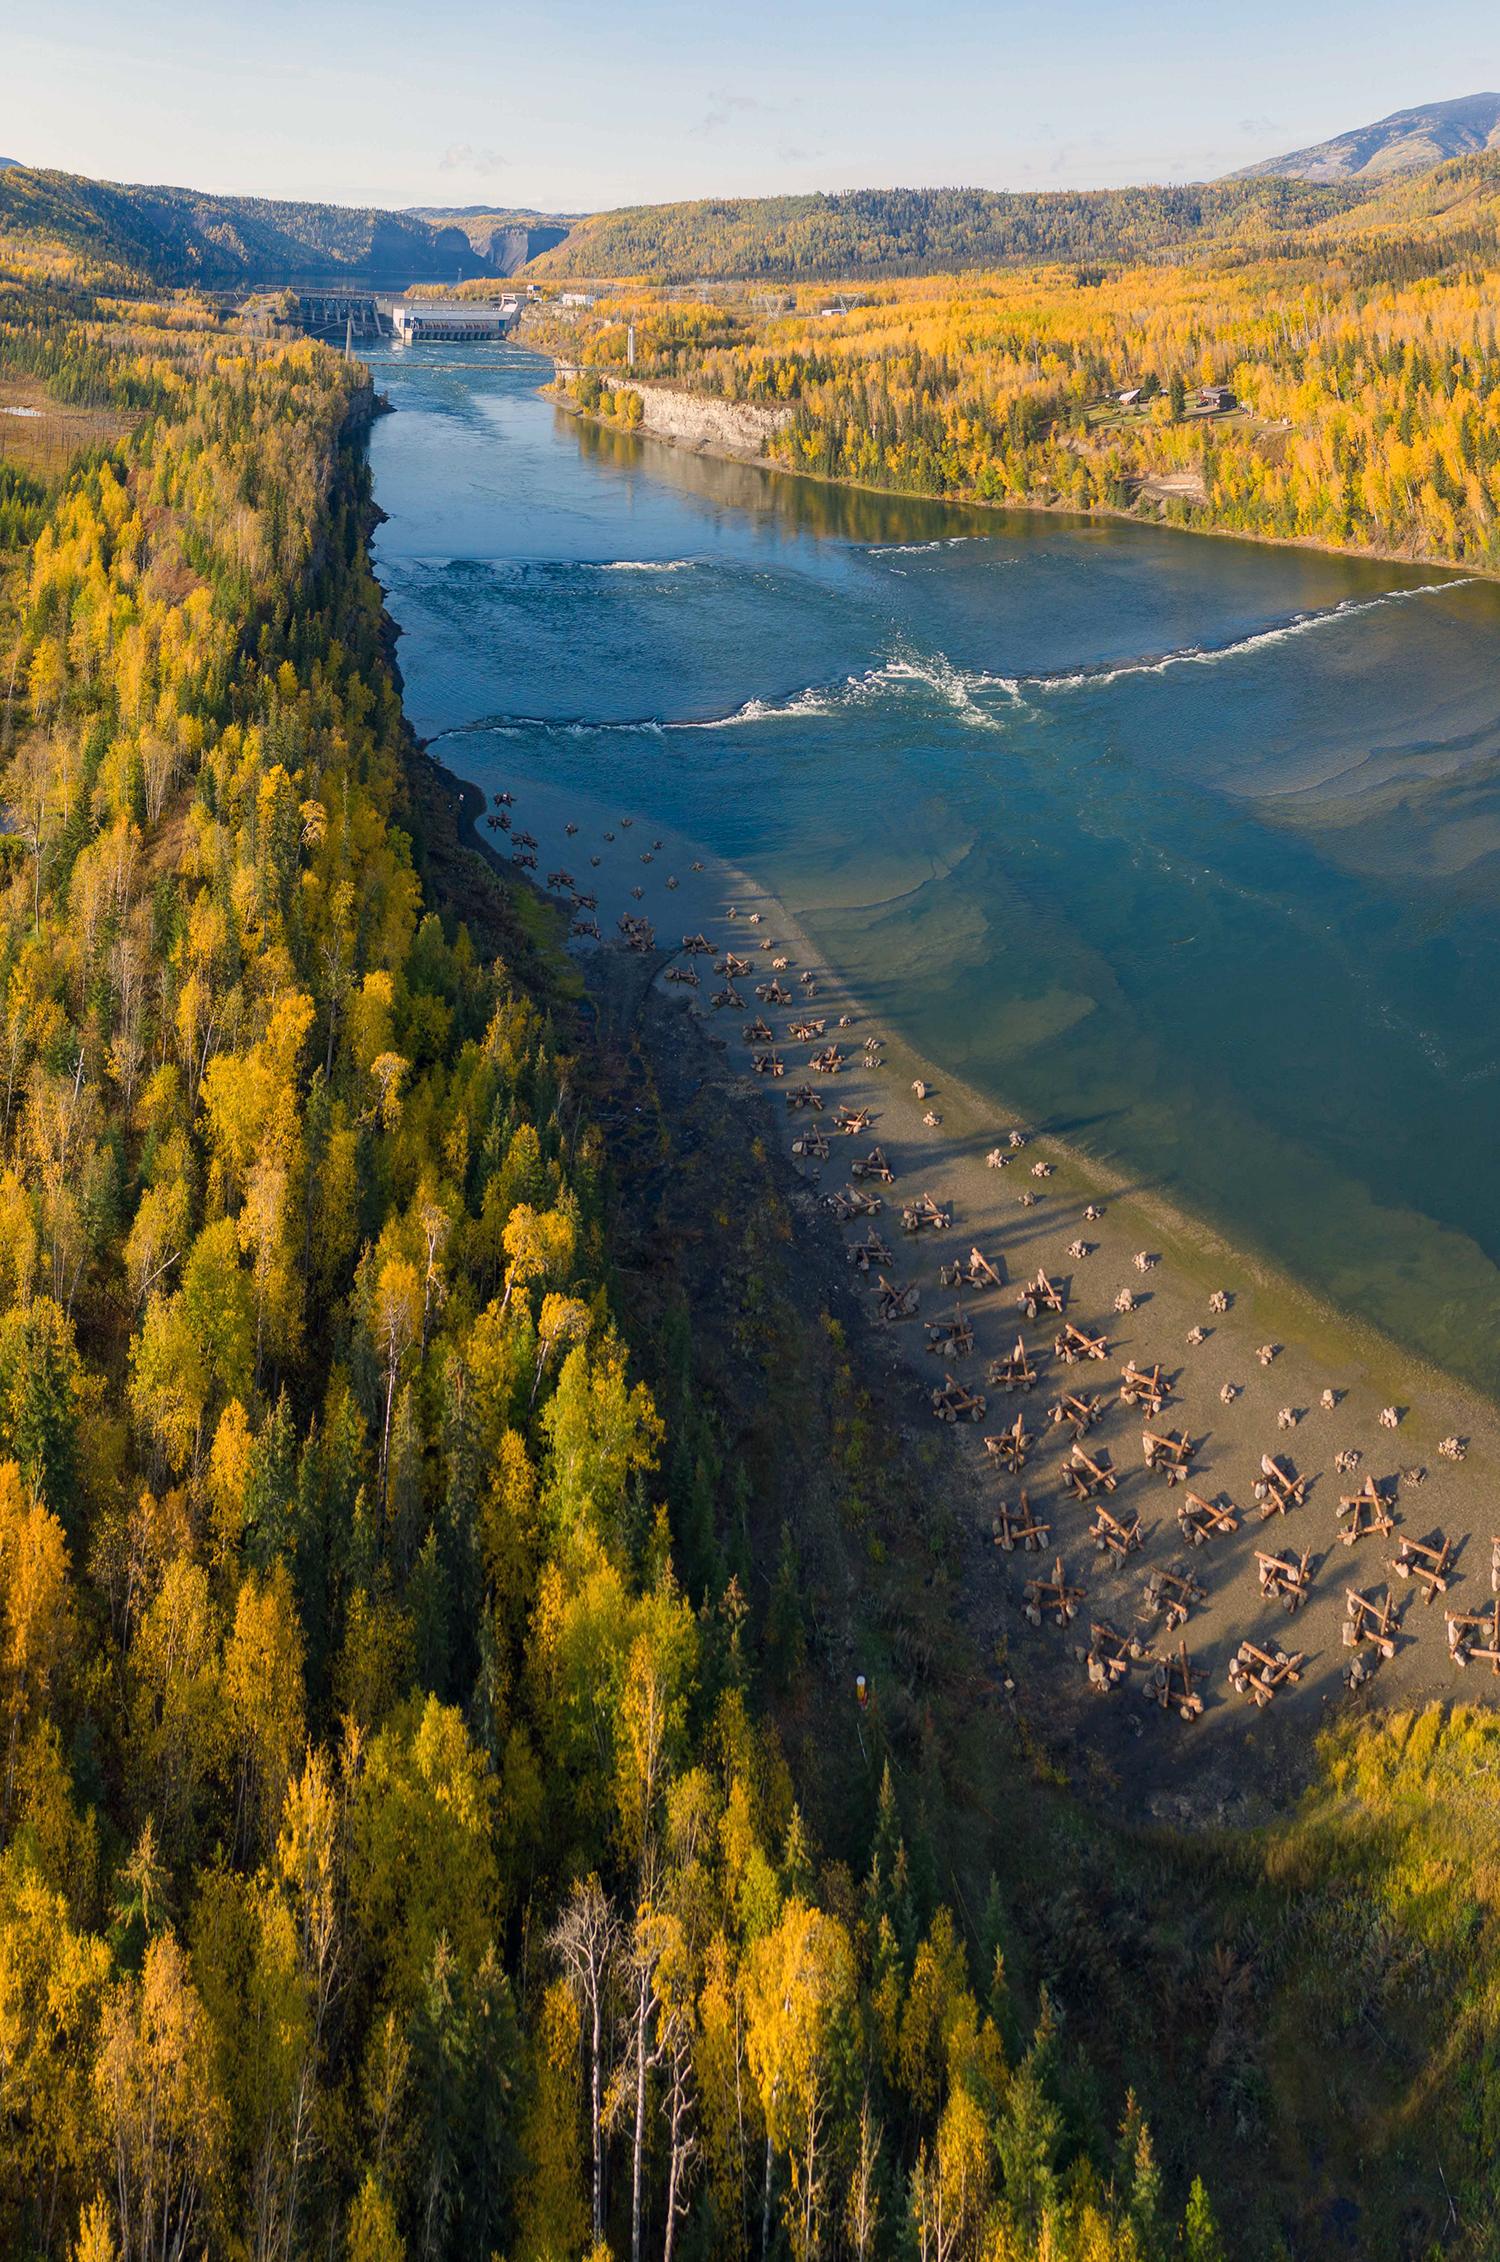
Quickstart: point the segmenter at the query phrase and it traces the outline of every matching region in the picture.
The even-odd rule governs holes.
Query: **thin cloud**
[[[687,131],[692,138],[710,138],[721,132],[737,118],[751,114],[774,115],[773,108],[756,98],[724,90],[710,95],[707,109],[699,121]]]
[[[468,143],[452,144],[444,151],[438,162],[438,170],[446,172],[460,172],[479,175],[495,174],[507,168],[508,160],[497,150]]]

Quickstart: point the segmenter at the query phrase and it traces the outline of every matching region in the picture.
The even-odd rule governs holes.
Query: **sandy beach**
[[[998,1694],[1096,1744],[1127,1774],[1133,1742],[1148,1735],[1181,1753],[1181,1783],[1229,1785],[1228,1818],[1237,1770],[1301,1781],[1316,1728],[1337,1709],[1500,1697],[1500,1679],[1480,1660],[1461,1669],[1450,1656],[1445,1614],[1489,1611],[1500,1419],[1495,1409],[1231,1249],[1211,1231],[951,1079],[879,1026],[767,890],[633,808],[627,792],[612,809],[553,784],[514,780],[514,799],[481,836],[502,859],[531,834],[535,883],[555,896],[594,895],[599,938],[575,933],[574,949],[622,948],[621,915],[652,921],[657,987],[703,1021],[772,1145],[787,1153],[806,1132],[827,1136],[829,1155],[800,1157],[806,1233],[854,1248],[874,1231],[888,1253],[863,1278],[919,1291],[919,1311],[880,1333],[907,1402],[914,1372],[926,1398],[948,1378],[986,1401],[982,1420],[932,1421],[976,1525],[975,1577],[966,1615],[991,1657]],[[1080,1498],[1064,1476],[1076,1432],[1048,1415],[1065,1394],[1095,1403],[1081,1449],[1114,1483]],[[1186,1581],[1187,1620],[1170,1629],[1145,1592],[1153,1574]],[[1031,1522],[1047,1529],[1038,1547],[990,1545],[1005,1510],[1019,1524],[1023,1490]],[[1002,1285],[956,1291],[939,1276],[978,1250]],[[1279,1557],[1306,1598],[1294,1612],[1262,1587],[1262,1557]],[[1231,1685],[1231,1668],[1244,1641],[1261,1651],[1245,1668],[1275,1683],[1268,1704]],[[1433,1547],[1443,1589],[1395,1568],[1406,1542]],[[1145,1433],[1188,1448],[1179,1481],[1146,1464]],[[1158,1411],[1122,1401],[1122,1372],[1161,1373]],[[1379,1501],[1352,1513],[1375,1529],[1345,1546],[1340,1505],[1371,1481]],[[1053,1346],[1065,1324],[1106,1345],[1105,1357],[1062,1361]],[[988,1376],[1021,1342],[1035,1382],[1011,1393]],[[927,1329],[962,1316],[974,1337],[966,1357],[928,1343]],[[855,1185],[880,1200],[879,1212],[840,1223],[829,1200]],[[1059,1555],[1073,1613],[1063,1621],[1027,1583],[1052,1580]],[[1369,1599],[1371,1637],[1352,1647],[1344,1638],[1350,1589]],[[1020,1415],[1027,1440],[1019,1473],[988,1448]],[[1194,1521],[1217,1507],[1234,1521],[1193,1545],[1179,1522],[1191,1499]],[[1184,1643],[1202,1714],[1184,1722],[1176,1666]],[[1059,1293],[1065,1310],[1021,1308],[1039,1270]],[[904,1231],[903,1209],[928,1197],[948,1224]],[[850,1166],[879,1146],[894,1178],[855,1180]],[[1293,1494],[1280,1513],[1262,1457],[1278,1461]],[[852,1137],[834,1130],[838,1110],[869,1111],[869,1126]],[[1174,1820],[1203,1801],[1168,1794],[1151,1805]],[[1153,1683],[1158,1660],[1175,1666],[1165,1711]],[[1096,1532],[1100,1507],[1129,1539],[1110,1544]],[[829,1045],[843,1057],[835,1074],[809,1065]],[[777,1054],[783,1074],[755,1073],[755,1054]],[[823,1107],[787,1105],[800,1087],[811,1087]],[[791,1023],[822,1022],[817,1034],[792,1039]],[[724,976],[726,951],[750,969]],[[701,934],[712,956],[682,950]],[[743,1005],[712,1005],[730,987]],[[746,1035],[760,1021],[773,1043]]]

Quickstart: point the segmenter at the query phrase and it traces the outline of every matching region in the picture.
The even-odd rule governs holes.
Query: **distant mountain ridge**
[[[1410,279],[1465,257],[1500,257],[1500,97],[1473,97],[1453,130],[1476,138],[1485,123],[1481,101],[1495,104],[1494,141],[1440,163],[1311,179],[1284,176],[1279,159],[1243,178],[1089,191],[999,192],[972,188],[902,188],[681,202],[581,215],[428,207],[401,211],[204,194],[190,189],[109,183],[21,166],[0,170],[0,240],[29,245],[31,261],[74,258],[111,271],[114,288],[195,285],[224,294],[268,284],[340,283],[375,288],[508,277],[628,279],[703,287],[717,283],[818,284],[1050,263],[1073,267],[1080,287],[1112,265],[1191,258],[1289,258],[1308,250],[1357,254],[1372,275]]]
[[[969,188],[891,189],[646,206],[574,218],[508,210],[376,209],[206,194],[189,189],[104,182],[19,166],[0,173],[0,231],[70,248],[151,282],[226,290],[265,283],[453,281],[536,273],[539,277],[636,275],[667,281],[853,279],[1052,259],[1085,262],[1156,258],[1188,243],[1248,242],[1323,227],[1369,193],[1359,186],[1266,180],[1090,191],[998,192]]]
[[[538,277],[641,277],[664,282],[854,280],[1020,263],[1156,258],[1187,244],[1250,242],[1269,233],[1306,231],[1327,224],[1369,193],[1358,185],[1317,185],[1272,179],[1082,191],[1007,192],[968,188],[896,188],[755,198],[710,199],[601,212],[576,222],[561,245],[535,263]]]
[[[1429,168],[1450,159],[1500,147],[1500,94],[1489,91],[1400,111],[1374,123],[1347,131],[1324,142],[1243,168],[1228,178],[1244,181],[1277,177],[1313,183],[1375,182],[1396,174]]]
[[[509,217],[462,220],[371,208],[209,194],[185,188],[103,182],[55,171],[16,166],[0,169],[0,231],[70,246],[155,282],[233,290],[243,285],[331,278],[374,285],[505,276],[560,240],[566,229]]]

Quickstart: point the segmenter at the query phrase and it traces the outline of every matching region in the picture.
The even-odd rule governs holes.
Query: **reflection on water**
[[[900,544],[953,538],[966,532],[981,539],[994,537],[995,513],[768,473],[755,465],[700,455],[557,412],[557,420],[585,459],[609,471],[641,474],[719,509],[756,514],[771,513],[789,531],[858,544]],[[1028,525],[1027,513],[1007,513],[1007,527],[1013,538]]]
[[[1487,1388],[1500,1385],[1500,1120],[1494,968],[1500,961],[1500,591],[1462,577],[1109,524],[969,511],[839,490],[677,452],[577,422],[536,397],[539,364],[509,349],[487,368],[457,367],[438,351],[381,370],[400,413],[375,428],[377,496],[391,517],[378,538],[415,724],[484,785],[546,774],[662,818],[757,872],[781,892],[871,1001],[938,1061],[1180,1200]]]

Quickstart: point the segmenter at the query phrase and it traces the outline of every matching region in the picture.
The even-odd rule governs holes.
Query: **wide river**
[[[449,765],[491,790],[545,776],[677,828],[772,886],[868,1002],[936,1063],[1172,1200],[1495,1395],[1500,1385],[1500,587],[1459,577],[1110,523],[978,512],[838,491],[587,427],[536,396],[548,367],[519,349],[434,348],[374,356],[376,380],[398,410],[373,430],[378,568],[399,626],[409,714]]]

